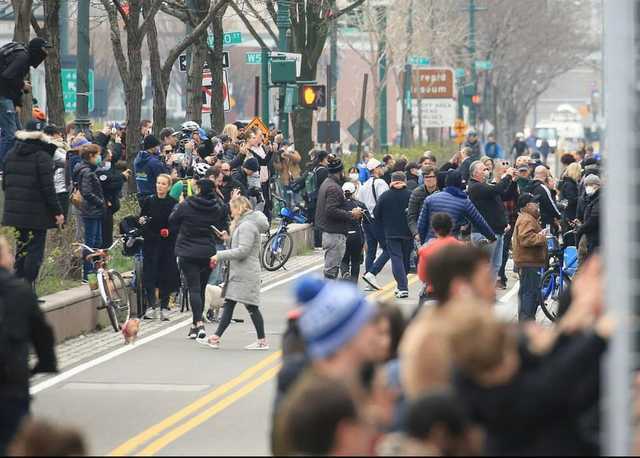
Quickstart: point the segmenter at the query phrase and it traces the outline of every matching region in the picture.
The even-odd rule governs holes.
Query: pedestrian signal
[[[480,95],[473,95],[472,98],[472,103],[476,105],[480,104],[481,100],[481,99]]]
[[[315,109],[326,106],[326,85],[301,85],[299,91],[299,100],[302,107],[311,109]]]

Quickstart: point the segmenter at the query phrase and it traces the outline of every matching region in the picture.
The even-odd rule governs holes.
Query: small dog
[[[125,345],[130,344],[134,344],[137,338],[138,333],[140,325],[140,321],[137,317],[133,319],[129,319],[123,324],[122,329],[122,333],[124,337],[125,341]]]

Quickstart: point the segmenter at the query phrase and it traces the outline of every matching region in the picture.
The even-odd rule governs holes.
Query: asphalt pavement
[[[144,323],[138,343],[125,347],[120,336],[107,330],[62,344],[59,348],[62,370],[58,376],[37,379],[32,385],[34,415],[76,427],[85,434],[92,454],[99,455],[264,455],[269,454],[269,434],[276,375],[280,365],[280,339],[285,327],[285,318],[293,303],[292,290],[293,280],[308,272],[321,272],[322,259],[320,253],[291,259],[292,270],[279,272],[263,282],[262,305],[270,351],[248,351],[243,348],[257,337],[244,307],[236,307],[236,317],[244,318],[246,322],[232,324],[223,337],[221,349],[214,350],[186,339],[190,315],[173,312],[169,324]],[[514,319],[517,308],[517,281],[510,279],[511,290],[499,291],[503,299],[496,307],[496,313],[508,321]],[[383,291],[367,293],[377,298],[392,300],[395,286],[389,264],[378,277]],[[417,304],[419,281],[413,274],[410,278],[410,298],[396,300],[407,316]],[[207,325],[207,332],[214,332],[214,325]]]

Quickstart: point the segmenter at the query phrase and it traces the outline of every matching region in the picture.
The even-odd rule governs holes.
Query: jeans
[[[5,97],[0,97],[0,169],[3,169],[7,153],[15,145],[15,137],[16,131],[21,129],[19,117],[16,111],[16,109],[12,100]]]
[[[46,241],[46,230],[42,230],[23,228],[15,228],[18,232],[16,263],[15,261],[16,276],[25,280],[33,286],[37,278],[43,261]]]
[[[335,279],[338,277],[340,266],[346,250],[346,235],[342,234],[326,233],[322,233],[322,245],[324,252],[324,277],[330,279]]]
[[[541,267],[519,267],[520,285],[518,295],[519,302],[518,315],[518,321],[535,320],[536,312],[538,307],[541,302]]]
[[[357,283],[359,277],[360,265],[362,261],[363,241],[360,234],[356,233],[347,235],[346,248],[345,253],[342,259],[341,266],[341,271],[343,279],[348,279],[353,282]]]
[[[409,267],[409,261],[411,253],[413,247],[413,243],[411,239],[389,238],[386,241],[387,248],[392,264],[392,272],[397,285],[397,289],[401,291],[408,291],[408,285],[407,274]]]
[[[511,246],[511,241],[513,233],[513,227],[508,231],[504,233],[503,240],[503,246],[502,261],[501,266],[499,272],[499,278],[507,282],[506,270],[506,266],[509,256],[509,250]]]
[[[102,245],[102,218],[90,218],[82,217],[85,230],[84,244],[92,248],[100,248]],[[85,249],[83,252],[83,259],[85,259],[83,263],[83,280],[87,280],[89,273],[96,272],[92,261],[86,261],[86,256],[91,253]]]
[[[14,397],[0,396],[0,404],[2,407],[0,410],[0,456],[5,456],[7,452],[6,448],[13,439],[18,430],[23,419],[29,415],[30,405],[30,401],[28,397]]]
[[[223,281],[223,263],[217,263],[215,267],[212,270],[208,280],[208,285],[220,285]],[[226,245],[223,243],[216,243],[216,252],[224,251],[226,249]]]
[[[189,296],[193,318],[193,325],[203,321],[204,299],[207,282],[211,272],[209,258],[197,258],[179,257],[179,265],[184,275],[187,286],[189,290]]]
[[[223,313],[219,324],[215,334],[216,336],[221,337],[231,322],[233,316],[233,312],[237,302],[230,299],[226,299],[223,306]],[[264,321],[258,306],[255,305],[245,304],[247,310],[255,327],[258,339],[265,339]]]
[[[504,235],[495,233],[496,241],[488,244],[487,247],[490,251],[491,257],[490,261],[494,278],[497,278],[501,268],[503,256],[503,249]],[[483,240],[487,240],[482,234],[473,232],[471,235],[471,240],[474,245]]]
[[[365,260],[365,271],[377,275],[384,267],[390,258],[389,254],[387,250],[383,227],[379,224],[365,222],[363,226],[365,233],[365,237],[367,245],[367,252]],[[382,250],[382,253],[376,259],[378,244]]]

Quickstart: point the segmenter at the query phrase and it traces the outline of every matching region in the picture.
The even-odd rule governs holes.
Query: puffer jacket
[[[218,198],[214,196],[199,196],[189,197],[174,209],[169,218],[169,223],[172,231],[177,231],[178,235],[175,250],[176,256],[200,259],[209,258],[216,253],[216,240],[214,232],[210,226],[214,225],[221,229],[226,222],[227,212],[225,204]]]
[[[348,231],[353,219],[352,214],[344,209],[345,198],[341,187],[334,176],[330,175],[321,185],[318,194],[315,216],[315,226],[324,232],[338,234],[346,234]]]
[[[525,211],[521,211],[516,222],[512,238],[513,257],[516,267],[537,267],[544,266],[546,262],[547,252],[547,248],[546,237],[539,232],[543,229],[537,219],[532,215]]]
[[[423,184],[412,191],[409,202],[407,210],[407,220],[411,231],[414,237],[418,234],[417,221],[424,202],[429,195],[430,195]],[[434,192],[438,192],[437,190]]]
[[[66,180],[66,160],[68,145],[62,140],[53,139],[52,142],[57,146],[53,157],[54,167],[54,184],[56,193],[63,193],[68,191]]]
[[[101,218],[103,217],[106,206],[103,190],[99,180],[96,174],[96,166],[90,164],[83,159],[74,169],[74,182],[78,183],[78,186],[83,199],[82,205],[80,209],[81,216],[85,218]]]
[[[269,229],[269,223],[265,215],[258,211],[251,211],[242,216],[231,234],[230,248],[219,252],[217,256],[219,262],[229,261],[229,274],[224,297],[244,304],[259,305],[261,284],[260,277],[261,268],[259,259],[261,242],[261,234]]]
[[[55,215],[63,214],[56,195],[53,176],[54,170],[53,157],[56,147],[51,141],[50,137],[41,132],[17,131],[16,136],[16,145],[8,154],[6,158],[2,186],[5,196],[3,219],[2,224],[6,226],[41,230],[55,227]]]

